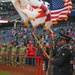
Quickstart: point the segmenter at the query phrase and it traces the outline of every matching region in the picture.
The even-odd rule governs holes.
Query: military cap
[[[64,34],[60,33],[59,38],[59,40],[66,40],[68,43],[71,39],[72,38],[67,35],[68,34]]]
[[[13,45],[16,45],[16,43],[13,43]]]
[[[5,42],[4,44],[3,42],[3,46],[6,46]]]
[[[21,45],[24,45],[24,42],[21,42]]]
[[[9,43],[5,44],[8,45],[9,45]]]

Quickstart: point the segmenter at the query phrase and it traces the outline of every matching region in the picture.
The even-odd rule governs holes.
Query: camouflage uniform
[[[16,57],[17,53],[17,47],[15,43],[14,46],[13,44],[11,51],[12,49],[12,53],[10,53],[14,56],[11,56],[12,60],[12,66],[15,67],[16,67],[17,59],[17,55]]]
[[[1,46],[0,48],[0,63],[1,61]]]
[[[11,57],[8,55],[11,55],[11,50],[12,52],[11,47],[12,49],[12,45],[13,44],[9,43],[8,42],[6,52],[7,56],[6,57],[6,61],[7,65],[10,65],[10,61]]]
[[[26,46],[25,48],[24,43],[21,43],[21,45],[19,49],[19,56],[23,56],[26,55]],[[20,67],[24,67],[25,62],[26,58],[23,58],[19,57],[20,61]]]
[[[1,48],[1,52],[0,52],[2,56],[1,55],[1,60],[2,64],[4,64],[5,58],[6,57],[2,54],[5,54],[6,48],[5,44],[3,44]]]

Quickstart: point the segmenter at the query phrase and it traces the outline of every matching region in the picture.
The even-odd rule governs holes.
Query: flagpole
[[[43,47],[43,46],[40,42],[36,36],[31,30],[29,26],[28,27],[29,29],[32,34],[36,40],[39,45],[42,49],[44,53],[45,53],[48,58],[50,58],[50,56],[46,54],[48,53],[45,52],[45,47]]]
[[[46,55],[48,59],[50,59],[53,55],[54,43],[54,33],[51,28],[50,30],[52,34],[52,47],[50,51],[50,55],[47,55],[46,50],[45,52],[46,48],[44,47],[43,46],[38,39],[34,33],[32,32],[30,27],[28,26],[29,29],[32,34],[41,48],[42,48],[43,51]],[[53,75],[53,64],[49,61],[51,60],[49,60],[48,67],[46,75]]]

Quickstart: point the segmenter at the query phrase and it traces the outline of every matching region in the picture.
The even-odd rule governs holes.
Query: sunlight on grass
[[[3,72],[0,72],[0,75],[11,75]]]

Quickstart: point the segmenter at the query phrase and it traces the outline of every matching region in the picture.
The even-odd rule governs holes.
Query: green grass
[[[0,72],[0,75],[11,75],[3,72]]]

